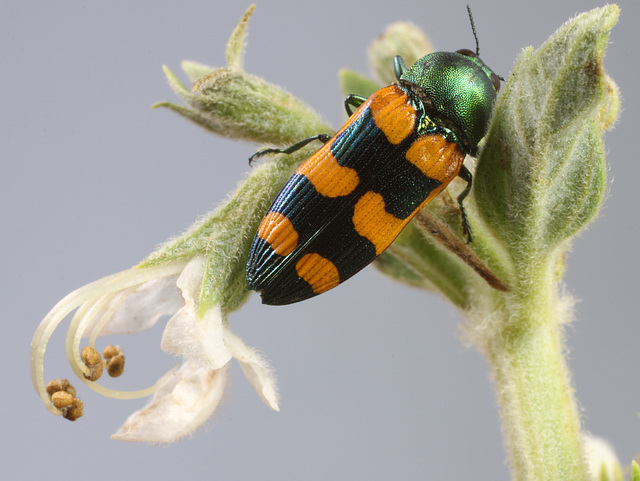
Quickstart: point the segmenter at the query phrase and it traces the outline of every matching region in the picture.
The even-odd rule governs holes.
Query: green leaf
[[[215,69],[206,65],[202,64],[198,62],[190,61],[181,61],[181,67],[183,71],[187,76],[192,83],[197,81],[206,75],[212,73]]]
[[[631,465],[631,472],[630,481],[640,481],[640,467],[636,461],[634,460]]]
[[[339,82],[342,90],[345,95],[353,94],[367,98],[376,91],[380,89],[380,85],[363,75],[348,69],[341,69],[339,72]]]
[[[607,84],[606,86],[607,90],[606,97],[607,100],[600,112],[600,130],[603,132],[612,128],[615,124],[618,118],[620,106],[620,95],[618,86],[613,79],[607,76],[606,80]]]
[[[467,278],[470,274],[461,260],[448,252],[432,238],[425,237],[422,231],[413,223],[408,224],[396,240],[379,258],[374,265],[387,275],[397,280],[413,286],[435,291],[444,295],[459,308],[466,309],[470,306],[469,292],[461,287],[467,285]]]
[[[607,80],[603,67],[603,57],[609,34],[618,17],[618,8],[613,5],[580,15],[566,23],[536,51],[530,48],[524,50],[507,82],[504,93],[498,99],[492,124],[477,166],[473,195],[480,218],[475,221],[482,223],[495,242],[504,246],[515,263],[512,271],[518,274],[530,266],[542,262],[557,248],[582,229],[595,217],[602,202],[606,183],[606,167],[600,127],[601,110],[611,101],[607,96]]]
[[[235,69],[242,69],[246,35],[246,31],[248,27],[249,20],[255,9],[256,5],[252,4],[245,12],[239,23],[234,30],[227,44],[226,53],[226,59],[228,67]]]

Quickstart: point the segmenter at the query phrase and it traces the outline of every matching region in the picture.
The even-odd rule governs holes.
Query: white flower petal
[[[178,288],[182,291],[182,295],[184,299],[185,303],[195,303],[199,298],[202,287],[202,281],[206,265],[206,261],[204,256],[196,256],[187,263],[178,279],[176,283]]]
[[[113,334],[125,334],[143,331],[153,326],[161,316],[174,314],[185,303],[176,284],[178,275],[151,280],[141,285],[120,304],[114,314],[101,331],[100,335]],[[118,297],[111,302],[119,302]]]
[[[198,256],[188,262],[176,283],[181,290],[184,301],[184,307],[177,312],[168,322],[162,335],[161,349],[200,363],[202,365],[212,369],[219,369],[231,359],[231,355],[224,343],[224,331],[223,320],[220,306],[210,309],[201,320],[197,317],[197,299],[199,299],[206,262],[203,256]]]
[[[154,443],[167,443],[175,441],[192,432],[206,421],[220,404],[226,381],[226,366],[218,370],[204,368],[193,362],[187,360],[178,371],[165,376],[164,381],[156,392],[150,404],[132,414],[112,437],[117,440]]]
[[[224,337],[224,341],[229,350],[232,354],[239,362],[246,378],[253,386],[266,405],[279,412],[277,384],[271,368],[267,360],[260,355],[256,350],[244,344],[242,340],[225,327]]]
[[[162,349],[191,360],[211,369],[219,369],[229,362],[232,356],[224,342],[224,328],[222,320],[222,314],[219,306],[209,310],[202,319],[198,320],[194,307],[184,305],[168,322],[163,333],[161,344]]]

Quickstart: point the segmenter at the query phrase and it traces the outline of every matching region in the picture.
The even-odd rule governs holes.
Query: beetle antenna
[[[475,25],[470,7],[471,6],[467,5],[467,10],[472,30],[473,34],[476,44],[476,56],[479,56],[479,42],[478,37],[476,31]]]

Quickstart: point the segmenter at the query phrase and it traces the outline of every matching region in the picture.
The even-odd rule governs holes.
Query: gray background
[[[83,284],[138,263],[157,244],[179,232],[221,200],[246,170],[254,145],[213,137],[167,111],[148,108],[158,100],[175,100],[159,68],[164,62],[177,73],[182,58],[222,66],[225,42],[249,2],[184,1],[32,2],[4,0],[0,6],[0,110],[2,307],[6,307],[1,324],[3,380],[0,463],[4,479],[60,479],[85,474],[97,479],[340,479],[508,479],[494,394],[481,355],[458,342],[459,314],[436,296],[394,284],[371,268],[334,291],[304,303],[282,308],[261,307],[256,297],[231,318],[234,330],[265,353],[277,370],[282,397],[280,414],[263,406],[235,365],[225,402],[210,423],[193,437],[166,448],[110,441],[109,436],[142,401],[112,401],[82,388],[86,417],[73,424],[48,414],[32,388],[28,368],[28,346],[37,323],[60,298]],[[625,95],[624,112],[618,127],[606,137],[612,189],[601,217],[575,244],[568,261],[567,289],[579,299],[576,322],[568,328],[571,366],[587,429],[612,441],[625,464],[640,451],[640,388],[638,384],[638,197],[637,130],[639,123],[637,50],[639,11],[636,1],[621,0],[622,19],[612,34],[605,65]],[[251,22],[245,69],[285,87],[309,103],[337,127],[343,119],[342,97],[336,82],[336,70],[346,65],[368,74],[365,48],[392,21],[410,19],[426,30],[439,49],[474,48],[463,0],[363,2],[325,0],[316,2],[261,1]],[[537,46],[573,14],[601,5],[595,1],[477,1],[472,4],[485,62],[506,77],[520,49],[528,45]],[[161,327],[130,339],[117,339],[128,349],[127,375],[117,385],[127,388],[146,386],[175,362],[158,349]],[[64,360],[62,332],[55,336],[47,357],[46,377],[72,375]]]

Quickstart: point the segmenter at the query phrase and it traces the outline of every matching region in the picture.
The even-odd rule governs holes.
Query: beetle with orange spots
[[[351,95],[344,101],[349,120],[333,137],[318,135],[302,141],[286,149],[266,149],[256,153],[250,160],[269,153],[291,153],[318,139],[325,144],[300,166],[277,195],[261,224],[251,247],[247,264],[247,286],[260,292],[263,303],[274,305],[288,304],[304,300],[329,290],[355,274],[370,263],[388,247],[418,211],[433,199],[457,176],[467,181],[467,186],[458,197],[464,231],[471,242],[471,234],[462,203],[471,189],[472,175],[463,164],[466,155],[477,155],[479,142],[485,135],[500,85],[500,78],[480,59],[477,38],[471,19],[477,51],[437,52],[423,56],[408,70],[400,56],[395,57],[394,65],[397,82],[374,93],[368,99]]]

